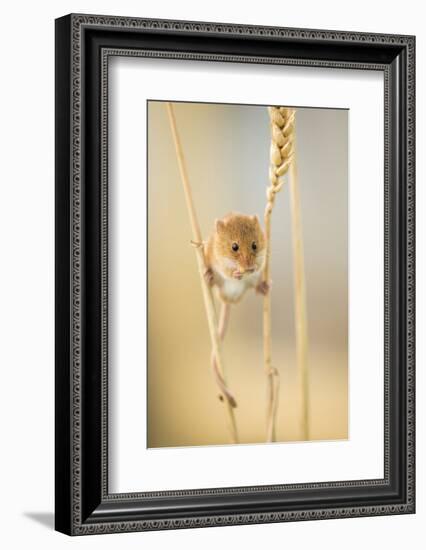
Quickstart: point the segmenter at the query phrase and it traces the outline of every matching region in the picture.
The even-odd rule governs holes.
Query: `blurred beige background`
[[[164,102],[149,101],[148,109],[148,447],[227,444],[229,440],[224,406],[219,400],[210,365],[210,342],[194,251],[189,242],[192,236],[166,110]],[[297,108],[297,137],[306,269],[310,382],[310,439],[332,440],[348,438],[348,112],[343,110]],[[234,210],[263,217],[269,165],[269,119],[266,107],[213,104],[177,103],[175,112],[186,158],[195,202],[204,238],[211,232],[215,218]],[[301,439],[295,343],[289,188],[285,185],[277,198],[272,219],[272,358],[281,375],[280,402],[277,420],[277,441],[296,441]],[[224,347],[224,359],[228,383],[238,399],[236,417],[241,443],[262,443],[265,439],[266,385],[263,370],[262,335],[262,298],[250,291],[239,304],[233,308]]]

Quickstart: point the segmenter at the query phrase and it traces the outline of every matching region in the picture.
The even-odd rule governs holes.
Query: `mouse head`
[[[215,254],[221,270],[226,276],[238,279],[249,276],[262,270],[265,262],[265,241],[264,234],[257,216],[251,216],[233,213],[220,220],[216,220],[215,225],[216,230],[215,247]]]

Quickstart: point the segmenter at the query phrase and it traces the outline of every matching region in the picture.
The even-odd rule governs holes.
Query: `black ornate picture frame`
[[[415,37],[407,36],[131,18],[72,14],[56,20],[56,430],[56,496],[56,530],[71,535],[78,535],[135,531],[415,513],[414,391],[415,387],[414,315],[415,223]],[[384,78],[384,190],[385,225],[384,322],[384,479],[284,485],[239,487],[144,493],[112,494],[108,492],[108,447],[107,260],[108,199],[107,140],[108,107],[107,82],[109,56],[136,56],[158,58],[221,61],[382,71]]]

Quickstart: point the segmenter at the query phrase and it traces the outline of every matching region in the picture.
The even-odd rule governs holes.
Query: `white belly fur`
[[[231,278],[225,277],[220,288],[220,292],[224,300],[230,302],[238,302],[242,297],[248,288],[253,288],[257,284],[259,277],[259,272],[248,275],[239,280]]]

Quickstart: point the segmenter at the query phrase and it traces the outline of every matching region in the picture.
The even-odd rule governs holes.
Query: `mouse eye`
[[[239,250],[239,246],[238,244],[234,242],[232,245],[232,250],[235,252]]]
[[[257,246],[256,242],[253,242],[252,245],[252,249],[254,252],[257,248]]]

